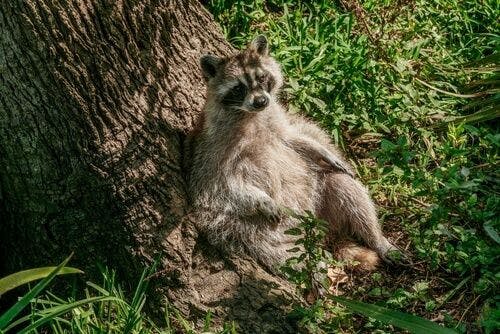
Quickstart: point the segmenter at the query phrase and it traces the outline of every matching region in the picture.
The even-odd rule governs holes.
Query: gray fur
[[[217,73],[208,79],[207,99],[204,109],[204,123],[196,142],[193,165],[190,177],[190,189],[199,229],[205,233],[210,242],[232,252],[246,252],[270,269],[274,269],[291,255],[287,250],[293,247],[294,237],[283,232],[296,225],[296,221],[285,214],[283,208],[289,208],[299,213],[309,211],[328,221],[331,226],[331,236],[334,240],[341,235],[355,235],[382,256],[393,247],[382,234],[374,206],[364,186],[354,178],[352,169],[324,132],[316,125],[300,116],[288,114],[276,100],[276,95],[283,81],[279,66],[274,59],[258,51],[265,43],[259,38],[244,51],[232,57],[222,60]],[[250,110],[245,101],[239,106],[228,107],[221,104],[222,96],[234,86],[234,81],[243,76],[248,80],[254,80],[248,73],[258,73],[262,71],[269,72],[275,85],[268,93],[270,104],[261,111]],[[258,85],[248,84],[250,96],[254,90],[260,89]]]

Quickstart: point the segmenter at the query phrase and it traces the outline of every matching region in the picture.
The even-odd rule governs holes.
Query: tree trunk
[[[7,0],[0,4],[0,237],[1,274],[35,266],[55,264],[74,251],[72,265],[85,269],[90,276],[95,275],[95,263],[101,262],[117,269],[124,280],[136,281],[140,271],[157,256],[161,257],[158,285],[159,296],[166,296],[187,316],[197,320],[210,308],[221,321],[236,320],[244,332],[289,332],[283,321],[284,310],[293,298],[290,287],[280,279],[269,275],[250,259],[225,255],[214,249],[196,231],[188,213],[184,143],[202,107],[205,89],[198,63],[201,53],[228,54],[231,49],[206,11],[197,1],[125,0]]]

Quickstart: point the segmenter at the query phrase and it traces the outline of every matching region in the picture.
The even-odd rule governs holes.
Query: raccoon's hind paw
[[[409,253],[405,252],[394,246],[393,246],[380,256],[384,262],[390,265],[403,266],[412,266],[413,264]]]

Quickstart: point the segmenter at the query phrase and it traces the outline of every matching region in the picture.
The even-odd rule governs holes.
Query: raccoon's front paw
[[[257,207],[257,211],[261,214],[268,218],[271,222],[275,224],[279,223],[284,216],[284,212],[271,200],[266,200],[262,201],[259,201]]]

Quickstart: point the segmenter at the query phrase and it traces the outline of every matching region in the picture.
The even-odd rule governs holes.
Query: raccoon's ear
[[[264,56],[268,54],[268,43],[267,38],[263,35],[259,35],[251,42],[250,47],[257,51],[258,54]]]
[[[221,62],[221,59],[215,56],[210,54],[206,54],[201,57],[200,62],[202,70],[204,75],[207,80],[212,78],[216,76],[218,70]]]

